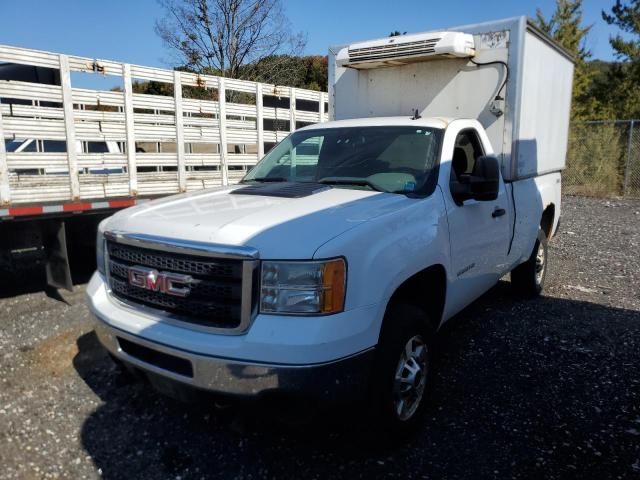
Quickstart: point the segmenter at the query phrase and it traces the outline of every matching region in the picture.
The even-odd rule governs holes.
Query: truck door
[[[451,159],[447,185],[442,185],[447,209],[450,233],[451,259],[451,272],[455,278],[451,290],[450,305],[457,311],[490,288],[504,273],[510,236],[510,205],[504,183],[501,176],[499,182],[499,194],[496,200],[481,201],[470,199],[462,201],[456,199],[455,185],[460,175],[473,175],[477,159],[481,156],[492,153],[486,134],[482,136],[476,128],[464,128],[456,132],[450,132],[456,137],[450,137],[443,147],[443,172],[446,176],[445,160],[448,155]]]

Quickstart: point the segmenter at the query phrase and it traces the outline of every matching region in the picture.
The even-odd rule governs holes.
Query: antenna
[[[422,118],[420,114],[419,115],[419,110],[416,108],[413,113],[413,115],[412,120],[416,120]]]

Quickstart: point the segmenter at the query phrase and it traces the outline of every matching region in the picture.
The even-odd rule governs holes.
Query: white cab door
[[[473,175],[477,159],[484,155],[492,155],[493,151],[484,130],[466,122],[454,122],[446,132],[443,146],[440,181],[447,209],[451,246],[450,275],[453,279],[448,297],[448,314],[454,314],[487,290],[497,282],[503,273],[509,247],[512,217],[506,189],[501,176],[499,182],[499,191],[497,199],[485,201],[470,199],[463,201],[456,201],[452,192],[455,188],[453,184],[460,175]],[[455,123],[461,123],[455,128]]]

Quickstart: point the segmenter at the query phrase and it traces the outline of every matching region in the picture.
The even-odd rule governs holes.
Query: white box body
[[[416,109],[423,117],[477,118],[487,131],[493,147],[501,162],[504,180],[512,181],[562,170],[565,166],[574,64],[569,54],[539,31],[524,16],[509,19],[443,29],[473,35],[475,46],[474,58],[458,58],[447,55],[430,57],[422,61],[408,62],[402,65],[373,68],[353,68],[341,66],[346,46],[334,47],[329,50],[329,92],[330,118],[335,120],[379,116],[411,115]],[[506,68],[500,64],[476,66],[470,60],[480,63],[500,61],[508,65],[509,74],[505,89],[498,91],[505,79]],[[500,116],[492,112],[497,108],[503,112]],[[505,99],[495,101],[498,94]]]

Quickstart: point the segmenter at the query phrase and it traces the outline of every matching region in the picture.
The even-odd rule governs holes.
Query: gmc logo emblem
[[[139,266],[133,266],[128,269],[128,280],[130,285],[141,288],[170,295],[181,297],[187,297],[191,290],[190,285],[194,279],[189,275],[166,272],[161,272],[147,267]]]

